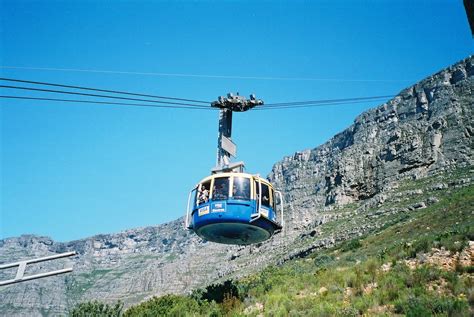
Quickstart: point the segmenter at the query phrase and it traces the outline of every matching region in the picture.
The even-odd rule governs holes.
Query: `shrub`
[[[367,261],[365,265],[366,271],[370,277],[372,282],[376,282],[375,281],[377,275],[378,267],[381,265],[375,259],[371,259]]]
[[[379,293],[381,304],[385,304],[390,303],[398,299],[403,291],[405,290],[405,285],[403,280],[395,274],[390,274],[380,281],[379,284],[380,293]]]
[[[223,283],[217,284],[213,284],[206,287],[201,293],[198,299],[205,300],[209,302],[214,301],[217,303],[223,303],[226,298],[236,297],[240,299],[239,295],[239,291],[237,285],[233,283],[234,282],[230,280],[228,280]]]
[[[432,314],[431,309],[429,309],[427,299],[424,297],[410,295],[407,299],[400,300],[395,303],[395,312],[400,314],[404,314],[407,316],[431,316]]]
[[[117,317],[121,316],[123,305],[123,303],[119,301],[113,306],[108,304],[97,301],[91,301],[87,302],[81,303],[77,305],[69,312],[69,316],[74,317]]]
[[[208,311],[209,305],[203,302],[201,303],[190,297],[175,295],[167,295],[160,297],[155,297],[139,305],[131,307],[124,313],[123,317],[141,316],[139,317],[154,316],[185,316],[195,314],[203,313]]]
[[[226,294],[222,303],[222,309],[225,314],[228,314],[235,310],[237,310],[242,306],[242,302],[237,297]]]
[[[406,316],[431,316],[436,315],[459,316],[469,316],[469,306],[467,301],[452,297],[430,297],[426,295],[422,296],[409,296],[408,299],[396,302],[395,307],[395,312],[406,314]]]
[[[326,267],[329,265],[333,262],[334,262],[334,257],[330,255],[322,254],[320,255],[319,255],[314,259],[314,263],[316,267],[321,268]]]
[[[352,307],[345,307],[341,309],[339,309],[339,310],[336,315],[336,316],[345,317],[357,317],[360,315],[358,310],[356,308]]]
[[[409,257],[411,258],[415,258],[418,253],[423,252],[428,252],[430,249],[432,244],[431,243],[428,239],[424,238],[421,238],[423,239],[417,241],[414,243],[413,244],[409,251]]]
[[[359,239],[353,239],[349,241],[344,243],[341,247],[341,250],[344,252],[355,250],[361,247],[362,245]]]

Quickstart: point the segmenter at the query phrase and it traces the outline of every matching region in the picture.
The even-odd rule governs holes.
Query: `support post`
[[[231,154],[223,148],[223,144],[224,138],[231,139],[232,127],[232,111],[229,109],[221,109],[219,112],[219,120],[218,141],[217,158],[216,167],[224,167],[230,163],[230,158]]]
[[[233,111],[242,112],[252,109],[256,106],[263,105],[263,101],[255,98],[255,95],[250,95],[250,99],[230,93],[226,97],[220,96],[217,101],[214,102],[210,105],[220,109],[219,114],[219,120],[218,141],[216,166],[210,171],[214,174],[224,172],[243,172],[244,166],[244,162],[239,162],[231,163],[231,157],[236,157],[236,145],[231,141],[232,127],[232,115]]]

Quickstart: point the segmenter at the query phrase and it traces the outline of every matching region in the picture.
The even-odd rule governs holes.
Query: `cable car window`
[[[261,202],[263,206],[270,207],[270,191],[268,185],[266,185],[262,183],[261,185],[262,193],[262,197]]]
[[[233,184],[233,193],[232,195],[234,199],[246,200],[250,200],[250,180],[249,178],[241,177],[234,177]]]
[[[191,196],[192,208],[194,209],[197,205],[198,199],[197,201],[198,197],[197,195],[198,193],[199,184],[197,187],[192,190]]]
[[[227,177],[222,177],[218,178],[215,178],[214,181],[213,195],[212,199],[215,200],[227,200],[229,196],[229,178]]]
[[[279,204],[279,199],[276,199],[280,196],[277,196],[274,189],[272,189],[272,195],[273,201],[272,205],[274,210],[276,210],[276,206],[278,202]]]
[[[260,185],[259,181],[255,181],[254,183],[255,191],[256,196],[255,196],[257,200],[259,199],[260,195]]]
[[[276,198],[275,197],[273,188],[270,188],[270,203],[272,208],[275,209],[275,202]]]
[[[203,183],[198,186],[198,205],[205,203],[207,203],[209,199],[210,188],[211,186],[211,182],[210,180]]]

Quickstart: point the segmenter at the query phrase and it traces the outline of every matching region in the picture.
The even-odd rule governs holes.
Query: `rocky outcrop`
[[[324,144],[312,150],[306,150],[285,158],[274,166],[269,179],[285,193],[285,200],[290,202],[292,227],[297,228],[314,218],[315,212],[322,212],[338,206],[371,198],[377,195],[383,200],[381,193],[392,187],[402,179],[411,178],[420,178],[453,167],[473,165],[474,105],[474,57],[469,58],[430,77],[404,90],[394,98],[376,108],[363,113],[356,118],[353,125]]]
[[[79,252],[76,257],[53,264],[54,268],[74,264],[74,273],[0,288],[0,316],[34,316],[63,314],[77,302],[92,299],[114,302],[119,299],[130,305],[151,296],[169,293],[185,293],[223,278],[242,275],[259,270],[271,263],[279,263],[288,259],[304,256],[317,249],[331,246],[342,241],[371,231],[383,225],[378,219],[391,214],[424,208],[436,202],[436,196],[417,201],[402,209],[384,207],[370,211],[373,207],[382,206],[385,200],[401,200],[405,197],[418,197],[419,189],[396,194],[391,191],[406,179],[418,179],[456,167],[473,165],[473,121],[474,57],[469,58],[432,76],[405,90],[388,102],[357,117],[353,125],[317,148],[296,153],[275,164],[269,178],[284,193],[287,209],[285,234],[276,236],[268,242],[248,247],[219,245],[203,241],[183,228],[182,219],[158,226],[134,229],[115,234],[105,234],[66,243],[57,243],[48,238],[28,235],[0,240],[0,263],[72,250]],[[336,221],[352,223],[355,216],[364,221],[349,227],[338,226],[329,234],[321,238],[320,226]],[[468,184],[472,178],[451,183],[442,181],[431,185],[429,189],[434,192]],[[29,273],[41,270],[47,265],[37,265]],[[358,208],[349,208],[352,204],[358,204]]]

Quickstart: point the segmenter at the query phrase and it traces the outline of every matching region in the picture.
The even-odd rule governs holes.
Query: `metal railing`
[[[281,219],[280,224],[282,228],[282,233],[284,234],[285,229],[284,218],[284,202],[282,193],[280,191],[276,191],[275,189],[275,193],[279,195],[280,199],[281,211]]]
[[[0,264],[0,270],[6,269],[18,266],[15,278],[7,280],[0,281],[0,286],[4,286],[7,285],[35,279],[67,273],[74,271],[72,268],[68,268],[46,272],[26,276],[24,275],[27,265],[30,264],[48,261],[57,259],[76,255],[76,251],[71,251],[73,252],[68,252],[34,259],[21,261],[16,262],[7,264]]]

